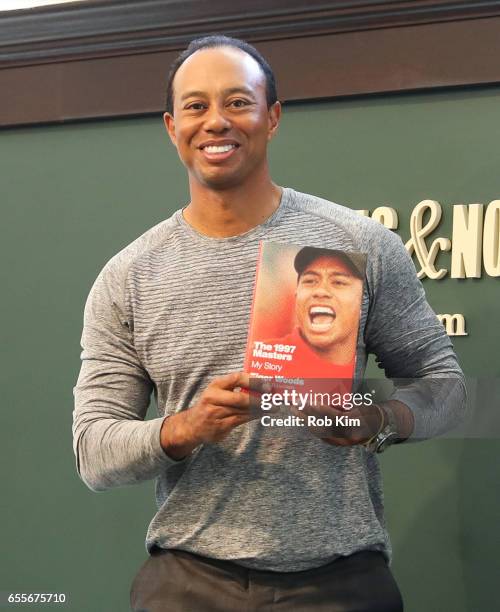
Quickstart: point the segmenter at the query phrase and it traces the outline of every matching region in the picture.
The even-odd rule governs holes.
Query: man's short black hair
[[[266,95],[268,108],[277,101],[277,93],[274,73],[268,63],[255,47],[242,40],[222,35],[211,35],[200,38],[194,39],[189,45],[174,61],[171,67],[168,75],[166,93],[166,110],[169,114],[173,114],[173,81],[176,73],[185,60],[197,51],[208,48],[229,47],[240,49],[252,57],[259,65],[266,79]]]

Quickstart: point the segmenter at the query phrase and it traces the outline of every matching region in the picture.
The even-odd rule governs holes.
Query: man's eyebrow
[[[308,274],[311,275],[319,276],[319,273],[311,270],[306,270],[302,272],[301,276],[308,275]]]
[[[353,277],[352,273],[337,271],[333,271],[328,273],[329,276],[335,276],[349,278]],[[309,275],[320,276],[320,273],[317,272],[313,270],[305,270],[302,274],[301,276]]]
[[[336,271],[328,273],[328,278],[342,278],[349,279],[354,278],[354,275],[349,272],[341,272]],[[313,276],[317,277],[321,276],[319,272],[315,272],[314,270],[304,270],[300,276],[301,279],[305,276]]]
[[[236,93],[242,93],[251,97],[254,98],[254,93],[252,89],[243,86],[234,87],[228,88],[222,91],[223,94],[227,96]],[[193,91],[189,91],[185,93],[181,96],[180,100],[183,101],[191,97],[206,97],[207,93],[198,89]]]
[[[242,86],[238,86],[240,87],[232,87],[222,91],[226,95],[230,95],[236,93],[242,93],[251,97],[254,97],[254,91],[250,88]]]
[[[206,95],[205,92],[201,91],[191,91],[182,95],[180,99],[183,101],[188,98],[193,97],[202,97]]]

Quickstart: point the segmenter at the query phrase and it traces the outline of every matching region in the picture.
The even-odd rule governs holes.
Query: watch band
[[[387,449],[387,447],[396,442],[399,438],[397,430],[397,425],[395,416],[391,408],[386,405],[383,407],[378,404],[375,404],[383,417],[380,429],[372,438],[365,443],[367,450],[377,453],[380,453]]]
[[[376,439],[381,433],[385,427],[386,419],[385,413],[379,404],[373,404],[373,407],[377,408],[381,417],[381,423],[377,432],[365,442],[362,444],[369,450],[371,446]]]
[[[381,407],[386,417],[387,422],[390,426],[393,432],[397,434],[398,432],[398,425],[396,417],[394,411],[388,403],[384,403]]]

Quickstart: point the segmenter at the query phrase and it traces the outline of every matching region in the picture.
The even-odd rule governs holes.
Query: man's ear
[[[268,140],[272,139],[277,131],[281,115],[281,103],[277,100],[269,109],[268,114],[269,112],[268,133]]]
[[[167,112],[164,112],[163,119],[166,130],[174,146],[177,146],[176,139],[175,131],[175,127],[173,115]]]

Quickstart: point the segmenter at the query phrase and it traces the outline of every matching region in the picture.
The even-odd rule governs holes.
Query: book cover
[[[274,382],[295,387],[321,380],[323,387],[331,381],[330,390],[350,391],[356,363],[356,352],[367,255],[357,252],[269,242],[263,241],[260,246],[244,370],[254,376],[271,378]]]

